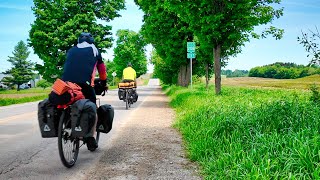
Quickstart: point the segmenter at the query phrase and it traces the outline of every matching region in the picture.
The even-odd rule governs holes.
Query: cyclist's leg
[[[79,84],[79,85],[82,89],[82,91],[86,99],[88,99],[95,104],[96,104],[96,95],[93,87],[89,85],[85,84]],[[90,124],[92,128],[89,134],[89,138],[86,138],[89,140],[94,142],[87,142],[87,145],[89,150],[93,150],[98,147],[96,142],[94,138],[96,135],[96,127],[98,118],[96,113],[96,118],[92,125]]]

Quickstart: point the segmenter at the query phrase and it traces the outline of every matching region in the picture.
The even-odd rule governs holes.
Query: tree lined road
[[[179,134],[171,126],[175,112],[168,105],[168,98],[161,92],[161,88],[157,79],[151,79],[148,86],[139,86],[138,89],[139,98],[137,103],[133,104],[129,110],[125,110],[125,103],[119,100],[117,94],[117,90],[110,90],[104,97],[98,96],[101,100],[101,104],[110,103],[115,109],[115,116],[112,130],[107,134],[101,134],[99,143],[99,147],[94,153],[87,150],[86,145],[80,148],[79,156],[75,166],[71,168],[64,167],[60,160],[57,144],[57,138],[41,138],[40,132],[37,119],[37,103],[29,103],[4,107],[0,107],[0,180],[17,179],[51,179],[55,180],[66,179],[72,179],[76,180],[83,179],[200,179],[196,174],[194,166],[186,160],[181,145],[182,142]]]
[[[108,134],[101,134],[101,137],[99,147],[96,152],[91,153],[86,148],[86,146],[81,147],[78,160],[74,168],[68,169],[64,167],[60,161],[57,145],[57,138],[41,138],[40,132],[37,119],[37,103],[29,103],[4,107],[0,107],[0,163],[0,179],[68,179],[81,172],[85,172],[90,167],[99,160],[105,149],[109,144],[109,139],[117,135],[117,130],[121,124],[126,123],[127,119],[131,116],[144,100],[145,98],[150,96],[158,87],[158,81],[152,81],[149,86],[140,87],[138,88],[139,98],[138,102],[132,105],[131,109],[125,111],[125,103],[119,100],[117,94],[117,90],[110,90],[104,97],[98,96],[103,104],[107,103],[112,105],[115,109],[115,116],[113,130]]]

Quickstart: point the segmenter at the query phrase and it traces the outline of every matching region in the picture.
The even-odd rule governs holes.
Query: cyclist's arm
[[[98,58],[97,65],[97,67],[99,75],[100,80],[105,80],[107,79],[107,75],[106,70],[107,70],[105,65],[103,61],[102,62],[102,57],[100,53],[99,54],[97,58]]]

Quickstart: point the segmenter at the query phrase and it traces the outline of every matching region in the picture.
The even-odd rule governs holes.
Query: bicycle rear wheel
[[[126,109],[130,108],[129,107],[129,94],[127,89],[126,91],[126,95],[125,93],[126,97],[125,96],[126,100],[125,103],[126,101]]]
[[[70,118],[66,116],[66,112],[63,112],[59,122],[58,133],[58,146],[60,158],[64,166],[69,167],[67,168],[73,167],[77,159],[79,151],[79,139],[71,136],[71,130],[72,132]]]
[[[98,145],[100,136],[100,131],[96,131],[96,138],[95,138]]]

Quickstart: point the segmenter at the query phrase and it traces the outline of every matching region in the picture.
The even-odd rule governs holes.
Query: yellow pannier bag
[[[135,82],[121,82],[118,84],[118,88],[134,88],[135,86]]]

